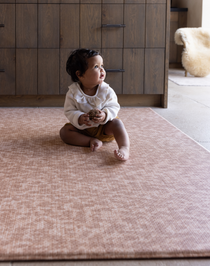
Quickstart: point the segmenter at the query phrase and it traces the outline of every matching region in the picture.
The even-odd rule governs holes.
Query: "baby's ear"
[[[78,69],[78,71],[76,71],[76,75],[78,78],[81,77],[81,73]]]

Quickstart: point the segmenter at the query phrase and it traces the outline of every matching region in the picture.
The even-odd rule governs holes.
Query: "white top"
[[[99,124],[104,124],[114,119],[117,115],[120,109],[120,106],[118,102],[116,93],[114,91],[107,83],[103,82],[98,87],[95,95],[93,96],[86,95],[80,87],[79,83],[76,82],[68,87],[69,89],[66,95],[64,107],[64,113],[72,125],[81,130],[92,127],[97,127],[100,125],[90,121],[92,125],[90,126],[84,125],[86,124],[80,125],[78,124],[78,120],[81,115],[87,113],[92,109],[97,108],[104,111],[107,115],[105,121]]]

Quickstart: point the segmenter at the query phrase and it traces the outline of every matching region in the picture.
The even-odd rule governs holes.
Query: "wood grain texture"
[[[79,5],[77,4],[68,4],[70,5],[65,4],[61,4],[60,7],[60,48],[68,48],[70,49],[75,47],[79,47]]]
[[[123,94],[143,94],[144,89],[144,49],[124,49],[123,64],[123,69],[124,67],[125,71],[123,74]]]
[[[37,77],[38,79],[37,72],[37,49],[17,49],[16,52],[16,95],[37,95]]]
[[[0,4],[0,24],[4,24],[4,27],[0,27],[0,47],[3,48],[14,48],[15,46],[15,5],[13,4]]]
[[[36,48],[37,46],[37,5],[35,4],[20,4],[16,5],[16,47],[19,48]]]
[[[41,95],[58,95],[59,93],[59,74],[58,76],[59,70],[59,49],[39,49],[38,52],[38,94]]]
[[[164,58],[165,54],[165,50],[163,49],[146,49],[145,52],[145,86],[144,93],[147,94],[163,94],[164,92],[164,81],[165,71],[164,66],[163,68],[165,62]]]
[[[0,69],[3,70],[4,70],[4,72],[0,72],[0,95],[15,95],[15,49],[0,49],[0,59],[1,57],[0,64]]]
[[[159,48],[161,47],[165,47],[165,34],[166,14],[166,5],[164,4],[156,4],[150,5],[152,4],[147,4],[146,7],[146,47],[151,47],[149,48],[155,47]]]
[[[122,63],[123,54],[122,49],[102,49],[102,55],[104,59],[104,63],[105,69],[115,69],[113,70],[122,69],[123,67],[123,61]],[[107,75],[105,81],[106,82],[112,87],[117,94],[122,94],[122,77],[123,73],[121,72],[107,72]]]
[[[92,5],[86,4],[81,4],[80,9],[80,47],[83,47],[92,49],[93,47],[101,49],[101,5],[99,4],[90,4]]]
[[[38,47],[41,48],[59,48],[59,5],[57,4],[41,4],[43,5],[38,5]]]
[[[119,28],[120,27],[112,27],[104,28],[103,26],[102,31],[102,48],[122,48],[123,46],[123,27]],[[123,24],[123,5],[121,4],[111,4],[113,5],[107,4],[103,4],[102,9],[102,24],[111,24],[115,25],[118,24]]]
[[[131,4],[126,4],[124,10],[124,22],[126,26],[124,30],[124,47],[127,48],[141,48],[145,46],[145,5],[143,4],[137,4],[129,5]]]
[[[60,79],[59,94],[63,95],[67,93],[68,89],[68,85],[69,86],[73,83],[70,76],[69,75],[66,71],[66,64],[69,54],[70,56],[71,49],[60,49]]]

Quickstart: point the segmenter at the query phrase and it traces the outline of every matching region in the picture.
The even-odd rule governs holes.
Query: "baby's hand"
[[[88,126],[91,126],[90,119],[89,120],[89,115],[88,114],[84,114],[80,116],[78,120],[79,125],[83,125],[84,124]]]
[[[107,114],[103,111],[98,109],[98,113],[99,112],[92,120],[93,122],[99,124],[97,123],[104,122],[106,118],[106,116]]]

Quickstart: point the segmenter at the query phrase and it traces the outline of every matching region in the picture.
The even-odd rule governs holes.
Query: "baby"
[[[123,123],[117,116],[120,108],[115,92],[108,84],[104,82],[106,75],[103,64],[103,59],[99,52],[93,50],[83,49],[77,49],[70,54],[66,64],[66,70],[74,83],[70,86],[66,96],[64,107],[64,112],[70,123],[65,124],[60,131],[60,136],[63,141],[68,144],[77,146],[90,147],[91,151],[96,151],[104,144],[102,142],[116,140],[118,147],[114,152],[115,157],[119,160],[127,160],[129,157],[129,151],[130,143],[128,135]],[[98,113],[90,121],[89,112],[91,109],[97,109]]]

